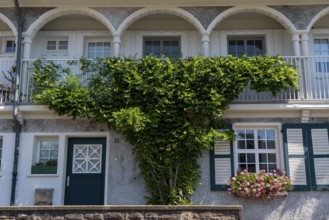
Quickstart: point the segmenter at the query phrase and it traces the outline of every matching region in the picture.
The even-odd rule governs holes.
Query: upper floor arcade
[[[46,8],[37,7],[23,8],[25,21],[23,36],[22,71],[22,88],[27,88],[30,81],[29,69],[34,59],[41,58],[51,60],[63,64],[68,60],[78,59],[82,57],[90,59],[98,57],[121,56],[130,56],[139,58],[151,54],[159,57],[164,56],[184,58],[191,56],[226,56],[230,54],[234,56],[277,55],[285,56],[287,62],[295,65],[300,75],[300,90],[284,92],[279,97],[273,97],[269,94],[257,94],[246,90],[238,99],[242,101],[261,101],[282,100],[329,99],[329,79],[326,74],[329,70],[329,5],[298,5],[282,6],[274,4],[270,6],[262,4],[259,6],[237,6],[231,5],[208,7],[193,6],[167,7],[88,7],[74,8],[70,7]],[[15,56],[17,37],[17,18],[15,18],[14,8],[0,8],[0,66],[1,72],[10,72],[16,61]],[[10,83],[2,73],[0,78],[4,88],[10,89]],[[21,92],[25,98],[30,96],[27,90]],[[28,97],[23,100],[28,101]]]

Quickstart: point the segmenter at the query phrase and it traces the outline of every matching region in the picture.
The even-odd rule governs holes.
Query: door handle
[[[69,187],[70,183],[70,176],[67,176],[66,182],[66,186]]]

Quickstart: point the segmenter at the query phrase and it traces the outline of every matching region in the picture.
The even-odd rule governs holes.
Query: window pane
[[[11,53],[15,52],[16,48],[16,45],[14,41],[10,40],[8,41],[6,41],[6,45],[5,52],[10,53]]]
[[[273,163],[277,162],[276,161],[276,154],[268,154],[268,162]]]
[[[254,143],[254,141],[252,140],[247,140],[247,149],[254,149],[255,148]]]
[[[259,167],[260,170],[265,170],[265,172],[268,172],[268,169],[266,164],[260,164]]]
[[[274,130],[266,130],[266,139],[269,139],[274,140],[275,138]]]
[[[262,163],[267,163],[267,155],[265,154],[259,154],[259,162]]]
[[[245,143],[245,141],[244,140],[240,140],[236,143],[238,143],[238,149],[245,149],[246,148]]]
[[[68,50],[68,41],[59,41],[59,50]]]
[[[268,141],[267,142],[267,149],[275,149],[276,148],[275,145],[275,140],[270,140]]]
[[[274,170],[277,168],[276,164],[269,164],[269,171]]]
[[[238,158],[238,162],[241,163],[246,163],[246,155],[244,154],[239,154]]]
[[[88,46],[88,51],[96,51],[96,44],[94,43],[89,43]]]
[[[252,139],[253,141],[254,137],[254,131],[252,130],[246,130],[246,139]]]
[[[245,131],[243,130],[238,130],[237,133],[237,138],[238,140],[245,139]]]
[[[47,50],[56,50],[56,41],[47,41]]]
[[[242,171],[243,170],[247,169],[247,168],[246,164],[239,164],[239,168],[238,169]]]
[[[255,163],[255,154],[247,154],[247,162],[250,163]]]
[[[255,164],[248,164],[248,172],[252,173],[256,173],[256,168]]]
[[[259,140],[258,143],[258,148],[261,149],[266,149],[266,142],[262,140]]]
[[[47,150],[40,150],[40,159],[48,159],[49,157],[49,151]]]
[[[257,133],[257,138],[260,139],[265,139],[266,136],[265,131],[266,130],[258,130]]]

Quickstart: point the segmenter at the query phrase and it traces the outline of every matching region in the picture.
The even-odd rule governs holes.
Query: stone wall
[[[0,220],[65,220],[109,220],[193,220],[243,220],[242,210],[242,206],[32,206],[30,207],[0,207]]]

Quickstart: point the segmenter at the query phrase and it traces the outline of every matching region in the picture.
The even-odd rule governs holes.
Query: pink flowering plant
[[[285,172],[278,169],[270,171],[268,174],[265,170],[261,170],[258,174],[253,173],[249,173],[245,170],[239,173],[234,177],[232,177],[232,180],[227,190],[229,193],[239,197],[244,197],[258,199],[258,198],[269,199],[278,195],[283,192],[286,192],[291,189],[291,182],[287,176],[285,176]]]

